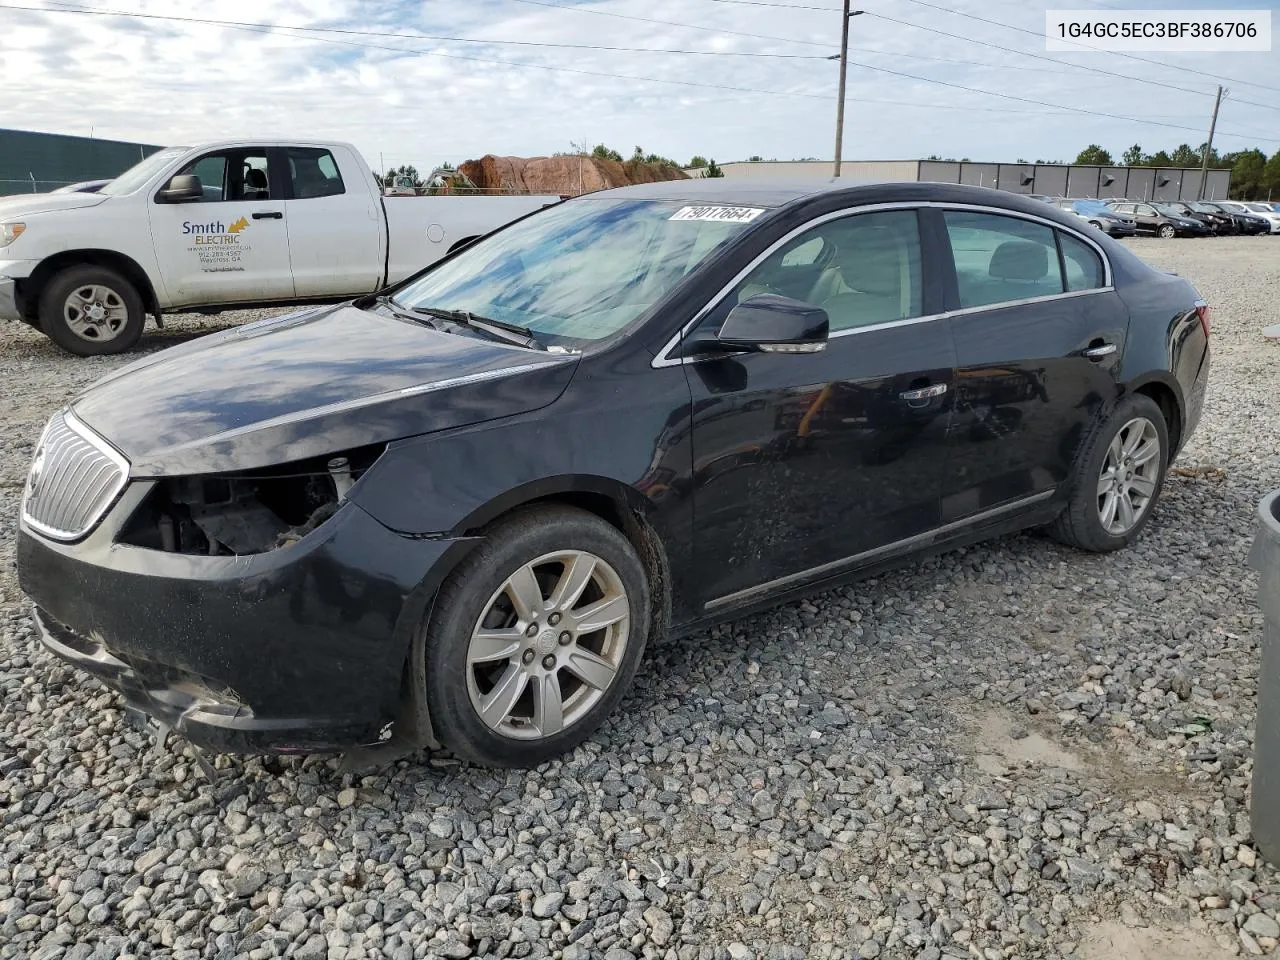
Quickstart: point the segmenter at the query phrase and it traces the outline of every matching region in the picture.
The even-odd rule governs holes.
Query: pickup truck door
[[[215,150],[198,157],[176,173],[198,176],[204,191],[204,201],[165,203],[153,195],[148,206],[153,245],[169,305],[177,306],[291,299],[294,295],[284,198],[284,177],[274,150],[259,147]]]
[[[360,295],[374,291],[381,285],[384,269],[382,217],[378,200],[364,176],[360,175],[360,165],[340,148],[341,166],[335,152],[322,147],[282,147],[279,152],[288,190],[284,204],[289,237],[289,254],[296,298]]]

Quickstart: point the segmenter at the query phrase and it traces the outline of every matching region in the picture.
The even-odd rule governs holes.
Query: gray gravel
[[[243,957],[312,960],[445,957],[676,958],[1046,958],[1200,960],[1274,953],[1280,936],[1280,876],[1250,846],[1247,806],[1260,622],[1246,561],[1256,500],[1280,483],[1280,346],[1258,336],[1280,300],[1280,239],[1132,242],[1142,257],[1190,277],[1214,305],[1214,373],[1207,413],[1141,543],[1117,556],[1085,556],[1035,536],[1009,537],[657,648],[615,723],[572,756],[531,773],[495,773],[423,756],[365,777],[343,776],[332,761],[217,758],[221,781],[210,787],[188,755],[154,755],[122,718],[118,699],[41,652],[12,571],[13,515],[33,443],[43,419],[80,387],[125,360],[75,361],[26,329],[0,329],[6,403],[0,430],[0,818],[0,958]],[[149,349],[244,317],[183,320],[143,341]]]

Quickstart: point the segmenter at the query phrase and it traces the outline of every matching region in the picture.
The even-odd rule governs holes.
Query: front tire
[[[1047,530],[1058,541],[1091,552],[1109,552],[1132,544],[1150,519],[1162,489],[1169,458],[1168,430],[1161,408],[1150,398],[1141,394],[1130,394],[1121,399],[1108,419],[1101,425],[1079,458],[1072,478],[1069,505]]]
[[[1176,235],[1176,230],[1171,224],[1165,224],[1160,227],[1158,231],[1158,237],[1165,239],[1173,239]]]
[[[597,730],[626,694],[640,662],[649,630],[650,593],[645,568],[631,543],[618,530],[594,515],[572,507],[547,505],[524,510],[495,526],[441,586],[425,636],[426,686],[433,728],[442,744],[460,758],[489,766],[531,767],[571,750]]]
[[[62,348],[78,356],[88,356],[117,354],[131,349],[141,337],[145,321],[145,311],[142,299],[134,285],[113,270],[92,265],[68,267],[58,273],[46,284],[39,301],[39,328]]]

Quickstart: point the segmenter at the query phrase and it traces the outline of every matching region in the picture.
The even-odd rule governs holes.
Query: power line
[[[282,33],[277,35],[293,39],[379,50],[411,56],[443,58],[511,67],[519,67],[615,79],[666,84],[698,88],[726,90],[736,92],[828,100],[829,96],[795,91],[784,91],[614,73],[576,68],[433,51],[414,50],[401,47],[367,43],[330,37]],[[274,25],[242,25],[229,22],[219,22],[227,29],[259,33],[272,33],[281,29],[307,29],[282,27]],[[39,8],[39,12],[92,13],[106,13],[100,10]],[[113,11],[111,15],[130,18],[137,15]],[[12,7],[0,3],[0,8],[17,9],[32,9]],[[166,17],[162,19],[184,19]]]
[[[642,17],[632,15],[592,9],[580,6],[573,6],[541,0],[514,0],[517,2],[575,12],[667,26],[672,26],[720,34],[725,34],[755,39],[760,39],[778,42],[787,42],[827,48],[829,44],[813,41],[757,34],[679,22]]]
[[[434,56],[537,69],[564,71],[620,79],[648,81],[772,95],[797,96],[818,99],[829,99],[825,94],[813,94],[796,91],[763,90],[658,78],[641,77],[514,61],[466,56],[394,46],[365,43],[292,33],[283,33],[279,35],[301,40],[331,43],[416,56]],[[279,24],[270,24],[112,11],[96,8],[79,8],[65,7],[47,12],[79,13],[214,25],[256,33],[282,31],[305,31],[320,29]],[[881,105],[935,109],[939,104],[914,101],[863,98],[859,102]],[[327,29],[326,32],[353,33],[363,36],[416,39],[427,39],[418,35]],[[952,105],[946,105],[947,109],[978,112],[1009,112],[1007,108]],[[0,8],[46,12],[45,8],[32,8],[0,3]],[[1025,111],[1030,114],[1042,111]]]
[[[380,50],[410,56],[431,56],[512,67],[520,67],[616,79],[766,95],[789,96],[826,100],[829,96],[798,91],[782,91],[621,74],[500,59],[411,49],[326,37],[292,34],[282,34],[295,39]],[[1028,104],[1057,111],[1083,114],[1121,120],[1132,123],[1199,132],[1199,128],[1147,120],[1025,98],[889,69],[855,61],[849,61],[866,69],[917,81]],[[227,21],[207,21],[202,19],[128,13],[89,8],[31,8],[0,4],[0,8],[32,10],[39,12],[87,13],[132,18],[157,19],[219,24],[229,29],[271,33],[277,30],[308,30],[304,28],[265,24],[249,24]],[[988,108],[900,101],[884,101],[862,100],[901,106],[942,109],[984,110]],[[560,7],[540,0],[518,0],[544,6]],[[1223,135],[1245,138],[1243,134],[1225,133]]]
[[[1045,56],[944,31],[870,11],[862,11],[872,16],[904,26],[924,30],[939,35],[1071,68],[1084,70],[1115,78],[1158,86],[1181,92],[1204,96],[1214,96],[1209,92],[1179,86],[1161,81],[1118,73],[1100,68]],[[1042,34],[1034,30],[949,8],[924,0],[906,0],[911,3],[992,25],[1014,30],[1040,38]],[[774,8],[841,13],[837,7],[776,3],[767,0],[708,0],[712,2]],[[1167,68],[1200,74],[1215,79],[1231,79],[1117,51],[1109,51],[1075,41],[1071,41],[1082,48],[1099,52],[1117,53],[1129,59]],[[1280,106],[1237,99],[1235,102],[1262,108],[1280,110]],[[1232,81],[1279,92],[1280,88],[1244,81]],[[993,64],[975,64],[986,66],[997,66]],[[1103,2],[1104,7],[1115,8]]]
[[[926,55],[872,48],[861,48],[849,47],[850,52],[865,53],[922,60],[927,61],[979,67],[990,69],[1032,70],[1042,73],[1061,75],[1074,75],[1067,71],[1047,70],[1043,68],[1030,65],[998,64],[976,61]]]
[[[1111,53],[1125,58],[1187,73],[1193,73],[1219,81],[1225,81],[1252,86],[1280,93],[1280,88],[1259,83],[1222,76],[1180,65],[1172,64],[1134,55],[1123,51],[1108,51],[1073,39],[1071,43],[1091,51]],[[952,14],[987,24],[1013,30],[1040,38],[1044,38],[1041,32],[1020,26],[956,10],[925,0],[905,0],[916,5]],[[1257,106],[1275,107],[1269,104],[1261,104],[1238,100],[1236,102]],[[920,25],[894,20],[905,25],[920,27]],[[879,14],[872,14],[883,19],[893,19]],[[966,38],[960,38],[974,42],[982,42]]]
[[[807,5],[767,2],[767,0],[711,0],[715,2],[782,9],[818,11],[841,14],[841,8],[837,7]]]
[[[953,33],[933,27],[920,24],[869,11],[863,11],[869,15],[878,19],[942,36],[995,49],[1045,62],[1119,79],[1161,87],[1179,92],[1211,97],[1211,93],[1151,79],[1122,74],[1099,67],[1059,59]],[[972,19],[998,25],[1005,24],[972,15]],[[1280,110],[1280,106],[1269,104],[1251,104],[1272,109]],[[936,6],[921,0],[909,0],[909,2],[918,2],[930,7]],[[951,11],[963,17],[971,15]],[[1006,25],[1013,29],[1024,29]],[[1236,101],[1243,104],[1249,101]]]
[[[1199,128],[1103,112],[1075,106],[1047,102],[921,76],[850,60],[851,64],[875,71],[899,77],[1024,103],[1137,124],[1200,132]],[[1223,135],[1235,136],[1244,139],[1253,139],[1244,135],[1224,132]],[[1261,138],[1268,142],[1280,142],[1278,138]]]
[[[824,55],[725,51],[708,51],[681,49],[630,47],[533,41],[483,39],[425,34],[414,34],[313,26],[293,26],[245,21],[221,20],[197,17],[126,12],[102,9],[61,5],[55,8],[24,6],[0,3],[0,8],[45,13],[85,14],[103,16],[121,16],[142,19],[193,23],[232,27],[251,27],[266,30],[288,30],[341,35],[467,43],[483,45],[509,45],[542,48],[582,49],[615,52],[634,52],[689,55],[822,60],[827,59]]]

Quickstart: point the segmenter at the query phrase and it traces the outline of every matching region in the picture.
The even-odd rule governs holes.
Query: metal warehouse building
[[[1141,199],[1150,200],[1199,200],[1202,175],[1200,169],[1053,164],[991,163],[960,161],[909,160],[905,161],[842,161],[841,179],[857,180],[918,181],[959,183],[991,187],[1017,193],[1056,196]],[[720,163],[726,178],[812,177],[816,179],[830,179],[833,163],[829,161],[749,161]],[[1227,169],[1208,170],[1203,199],[1227,199],[1231,171]]]
[[[160,148],[156,145],[27,131],[0,129],[0,195],[48,191],[67,184],[87,180],[113,178]]]

